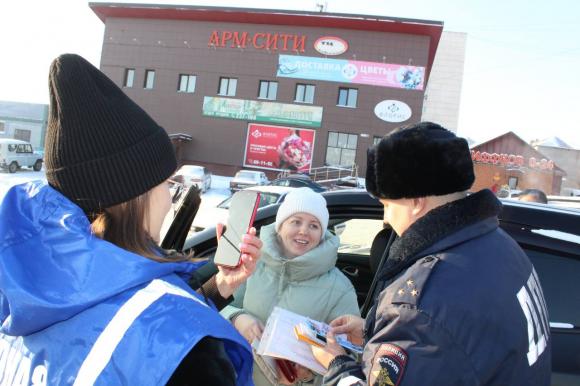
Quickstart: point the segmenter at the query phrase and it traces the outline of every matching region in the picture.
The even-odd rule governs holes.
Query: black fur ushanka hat
[[[439,125],[429,122],[422,122],[417,124],[396,129],[381,139],[379,143],[369,149],[367,155],[366,187],[367,191],[376,197],[389,199],[412,198],[443,195],[467,190],[471,187],[475,179],[472,159],[467,141]]]

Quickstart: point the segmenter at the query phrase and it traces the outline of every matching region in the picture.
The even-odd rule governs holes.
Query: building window
[[[31,130],[19,129],[15,129],[14,132],[14,139],[17,139],[22,140],[28,142],[30,142],[31,136]]]
[[[272,81],[260,81],[258,98],[263,99],[276,100],[278,82]]]
[[[335,132],[329,132],[325,164],[327,165],[340,166],[352,166],[355,162],[358,137],[356,134],[352,134]]]
[[[296,88],[295,101],[295,102],[308,103],[313,103],[314,99],[315,87],[314,85],[306,84],[297,84]]]
[[[153,70],[146,70],[145,73],[145,77],[144,88],[147,89],[152,89],[154,88],[155,76],[155,71]]]
[[[178,92],[189,93],[194,93],[195,91],[196,79],[196,75],[180,74],[179,77]]]
[[[125,87],[133,87],[134,82],[135,70],[136,69],[132,69],[128,68],[129,69],[125,69],[124,86]]]
[[[511,191],[517,189],[518,181],[518,177],[512,177],[514,176],[510,177],[509,177],[508,181],[508,185]]]
[[[373,146],[378,144],[382,139],[383,137],[374,136],[373,139]]]
[[[236,92],[237,83],[237,79],[235,78],[230,78],[220,77],[220,81],[219,86],[218,95],[229,96],[235,96]]]
[[[338,106],[351,107],[355,108],[357,104],[357,99],[358,91],[357,89],[347,88],[339,88],[338,102]]]

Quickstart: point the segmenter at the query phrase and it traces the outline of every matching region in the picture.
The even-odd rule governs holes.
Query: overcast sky
[[[465,69],[461,102],[458,133],[478,141],[486,140],[511,130],[527,141],[556,135],[571,145],[580,149],[580,0],[398,0],[364,0],[360,1],[332,0],[294,0],[290,1],[266,0],[227,1],[223,0],[189,2],[177,1],[153,1],[139,0],[134,3],[206,5],[306,10],[316,10],[316,3],[327,3],[327,12],[356,13],[443,21],[446,30],[468,33]],[[0,0],[0,100],[36,103],[48,103],[47,78],[50,61],[61,53],[70,52],[80,54],[99,67],[104,26],[84,0]]]

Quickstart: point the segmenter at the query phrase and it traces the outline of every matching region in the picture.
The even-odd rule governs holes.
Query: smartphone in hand
[[[237,267],[241,262],[241,252],[238,247],[241,242],[242,237],[252,226],[257,210],[260,199],[260,193],[255,191],[245,190],[235,193],[232,198],[225,230],[218,241],[218,245],[214,259],[214,264],[230,267]]]

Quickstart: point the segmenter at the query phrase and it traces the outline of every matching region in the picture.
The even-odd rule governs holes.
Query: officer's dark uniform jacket
[[[485,190],[433,210],[416,222],[392,245],[387,262],[379,274],[382,282],[377,288],[379,293],[366,320],[365,333],[366,342],[361,364],[346,356],[340,356],[331,361],[324,385],[501,385],[518,386],[549,385],[551,370],[551,346],[548,317],[542,291],[536,274],[528,258],[515,241],[498,228],[497,216],[502,206],[490,191]]]

